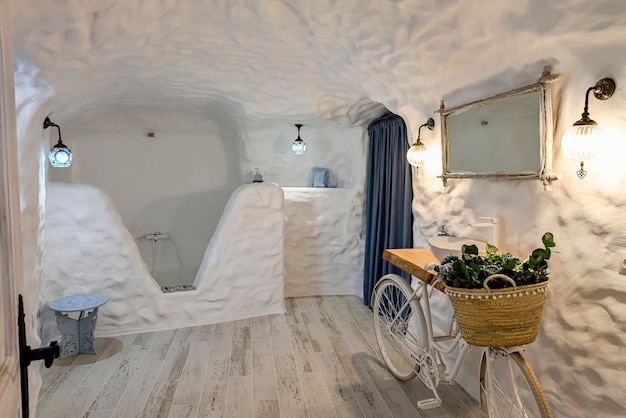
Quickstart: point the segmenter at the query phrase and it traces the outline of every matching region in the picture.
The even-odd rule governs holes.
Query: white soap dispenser
[[[263,179],[259,169],[257,168],[255,168],[255,172],[253,178],[253,183],[259,183],[263,182]]]

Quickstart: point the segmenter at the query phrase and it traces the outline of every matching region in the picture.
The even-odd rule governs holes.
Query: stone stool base
[[[91,312],[84,316],[82,312],[78,319],[71,318],[69,315],[61,312],[56,311],[56,321],[62,336],[60,345],[61,353],[60,358],[67,357],[78,353],[91,354],[96,354],[94,336],[94,332],[96,325],[98,308],[94,308]]]

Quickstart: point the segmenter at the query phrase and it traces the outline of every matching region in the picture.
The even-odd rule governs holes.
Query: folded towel
[[[327,186],[329,174],[329,170],[327,168],[317,167],[312,168],[312,187],[320,187],[322,188]]]

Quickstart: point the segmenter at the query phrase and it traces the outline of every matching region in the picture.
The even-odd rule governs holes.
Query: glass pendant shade
[[[51,148],[48,155],[50,163],[54,167],[67,167],[71,166],[72,162],[72,153],[70,149],[66,146],[59,140],[56,145]]]
[[[306,144],[300,137],[300,128],[304,125],[300,124],[295,124],[298,130],[298,136],[296,140],[292,143],[292,152],[296,155],[302,155],[305,153],[306,149]]]
[[[584,169],[584,163],[595,158],[603,144],[602,133],[597,123],[589,117],[589,96],[591,92],[599,100],[605,101],[612,96],[616,87],[615,80],[608,78],[603,78],[597,82],[594,86],[589,87],[586,92],[584,108],[581,119],[574,123],[573,125],[563,136],[561,145],[563,153],[568,157],[580,163],[580,169],[576,172],[579,178],[583,179],[587,173]]]
[[[48,156],[50,164],[54,167],[67,167],[71,166],[72,162],[72,152],[67,146],[63,144],[61,137],[61,131],[59,125],[54,123],[47,117],[46,117],[43,124],[43,128],[46,129],[50,127],[56,127],[58,131],[58,142],[49,150]]]
[[[302,139],[298,138],[292,144],[292,150],[295,155],[302,155],[305,153],[306,149],[306,144]]]
[[[425,162],[426,151],[426,147],[419,140],[411,146],[407,152],[406,158],[410,165],[418,168],[423,166]]]
[[[421,129],[425,127],[430,130],[434,130],[435,124],[433,118],[429,118],[426,123],[421,125],[418,130],[418,136],[414,144],[408,149],[406,156],[407,160],[411,166],[418,168],[423,166],[425,162],[426,152],[426,148],[421,141]]]
[[[594,159],[597,155],[602,144],[602,132],[599,126],[595,122],[591,123],[581,124],[576,124],[569,129],[564,135],[562,139],[562,150],[566,156],[580,163]]]

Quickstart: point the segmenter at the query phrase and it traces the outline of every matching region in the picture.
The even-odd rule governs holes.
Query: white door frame
[[[17,156],[16,123],[13,56],[11,30],[10,0],[0,0],[0,319],[0,409],[3,417],[21,417],[21,406],[19,356],[17,324],[17,294],[21,291],[23,280],[20,211],[19,176]]]

